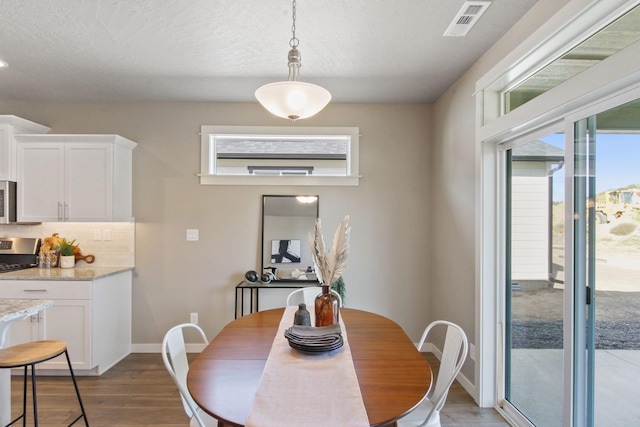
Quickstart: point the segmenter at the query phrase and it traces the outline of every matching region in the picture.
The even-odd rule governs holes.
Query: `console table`
[[[244,316],[244,305],[245,291],[249,290],[249,313],[251,313],[259,311],[259,291],[269,289],[294,289],[306,287],[315,287],[320,286],[319,282],[307,280],[278,280],[267,283],[243,281],[236,285],[235,302],[235,318],[238,319],[238,312],[240,312],[240,316]],[[240,308],[238,305],[239,295],[240,297]]]

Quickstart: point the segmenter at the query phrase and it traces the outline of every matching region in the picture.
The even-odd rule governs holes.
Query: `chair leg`
[[[79,390],[75,376],[72,367],[69,355],[66,348],[64,352],[66,357],[70,373],[73,383],[78,400],[81,410],[81,415],[76,418],[69,426],[69,427],[76,423],[80,418],[84,418],[85,426],[89,427],[89,425],[84,407],[81,398]]]

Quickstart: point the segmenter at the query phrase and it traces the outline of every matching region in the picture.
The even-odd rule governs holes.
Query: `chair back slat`
[[[430,323],[423,333],[417,348],[420,350],[430,334],[433,328],[443,325],[446,326],[446,333],[439,370],[435,386],[433,390],[428,397],[429,402],[431,403],[429,412],[420,426],[431,425],[432,420],[435,425],[439,425],[439,413],[445,403],[449,389],[462,367],[466,358],[468,349],[468,343],[466,335],[461,327],[451,322],[441,320]]]
[[[432,402],[436,405],[436,410],[441,410],[444,405],[448,391],[455,378],[459,372],[466,357],[466,337],[463,331],[459,327],[448,325],[443,349],[443,353],[439,369],[436,385],[433,393],[431,397]],[[460,354],[463,347],[464,343],[464,354]]]
[[[186,379],[189,367],[183,333],[182,329],[174,329],[169,335],[167,341],[167,347],[170,360],[175,376],[175,380],[181,388],[187,389]],[[192,400],[189,395],[186,399],[182,392],[180,393],[185,411],[189,417],[192,417],[193,413],[190,408],[189,403],[185,400],[189,399]],[[192,401],[191,403],[196,403]]]
[[[198,424],[202,425],[202,421],[197,413],[198,406],[188,392],[186,380],[189,368],[189,364],[184,337],[183,330],[187,328],[195,329],[201,337],[204,344],[208,343],[206,336],[200,327],[194,324],[187,323],[172,327],[165,335],[162,346],[162,355],[165,366],[178,388],[185,411],[189,418],[195,417],[198,421]]]

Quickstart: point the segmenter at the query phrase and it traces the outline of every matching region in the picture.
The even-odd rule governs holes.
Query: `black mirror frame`
[[[260,252],[261,256],[260,263],[260,270],[259,274],[260,278],[268,267],[264,265],[265,255],[265,206],[267,198],[282,197],[290,198],[303,197],[316,197],[316,214],[315,218],[319,218],[319,195],[276,195],[270,194],[268,195],[263,195],[262,198],[261,225],[261,247]],[[318,283],[318,280],[282,280],[272,279],[271,282],[295,282]],[[308,231],[313,233],[313,228]],[[314,223],[315,226],[315,219]]]

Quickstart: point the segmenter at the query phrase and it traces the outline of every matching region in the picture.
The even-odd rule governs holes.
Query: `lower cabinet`
[[[65,341],[76,375],[101,375],[131,352],[131,272],[128,271],[90,281],[9,280],[0,282],[0,298],[31,299],[53,300],[53,306],[34,316],[13,324],[10,329],[10,345],[31,341],[51,339]],[[63,355],[36,366],[41,370],[68,369]]]
[[[54,300],[53,306],[21,322],[17,322],[11,326],[10,335],[10,344],[14,345],[26,342],[39,340],[54,339],[65,341],[74,369],[93,369],[91,357],[91,307],[90,300],[67,300],[48,298]],[[68,369],[66,361],[62,356],[38,365],[40,369]]]

